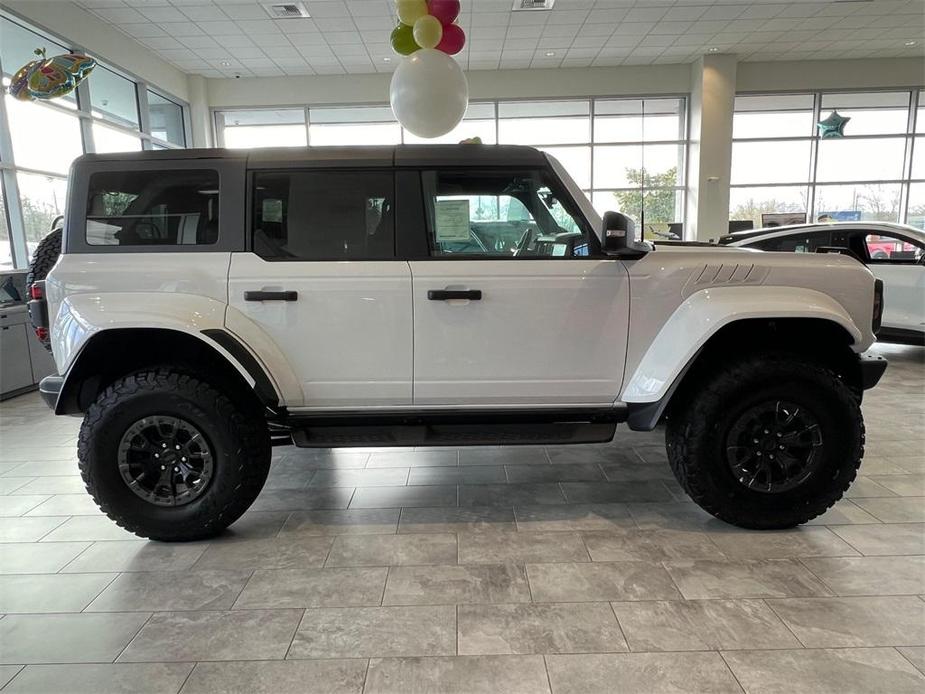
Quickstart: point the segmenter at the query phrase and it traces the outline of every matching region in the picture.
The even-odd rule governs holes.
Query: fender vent
[[[682,292],[685,298],[695,292],[712,287],[723,286],[748,285],[761,285],[769,273],[768,267],[746,263],[741,264],[709,264],[694,269]]]

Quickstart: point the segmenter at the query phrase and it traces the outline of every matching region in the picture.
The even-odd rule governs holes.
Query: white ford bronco
[[[882,307],[882,287],[862,264],[847,256],[774,253],[697,244],[649,244],[635,240],[631,221],[617,212],[599,216],[556,159],[527,147],[461,145],[305,149],[153,151],[80,157],[72,167],[65,225],[35,255],[30,307],[38,336],[50,342],[59,374],[43,380],[40,393],[57,414],[84,416],[78,444],[79,468],[91,496],[116,523],[141,536],[161,540],[193,540],[216,534],[239,518],[258,496],[269,471],[272,444],[308,447],[589,443],[611,441],[618,423],[646,432],[664,420],[668,457],[679,482],[695,502],[720,519],[747,528],[787,528],[818,516],[840,498],[855,477],[863,452],[862,392],[877,383],[887,363],[860,355],[874,342]]]

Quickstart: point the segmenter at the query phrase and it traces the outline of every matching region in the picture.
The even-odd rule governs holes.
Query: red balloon
[[[454,55],[460,52],[465,44],[465,33],[459,25],[453,24],[443,26],[443,36],[440,42],[437,44],[436,49],[441,51],[449,55]]]
[[[460,12],[460,4],[459,0],[427,0],[429,14],[437,18],[444,26],[451,25],[456,19]]]

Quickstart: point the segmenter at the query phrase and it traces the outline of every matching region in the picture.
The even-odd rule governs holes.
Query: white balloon
[[[393,112],[400,123],[414,135],[425,138],[439,137],[453,130],[464,116],[468,103],[468,82],[459,64],[451,57],[435,49],[420,49],[402,60],[392,77],[390,89],[390,101]]]

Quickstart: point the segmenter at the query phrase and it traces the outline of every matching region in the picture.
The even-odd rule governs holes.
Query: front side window
[[[774,238],[755,243],[754,247],[767,251],[800,252],[815,253],[819,247],[831,246],[831,232],[827,231],[791,235]]]
[[[86,237],[88,245],[99,246],[113,245],[126,246],[159,245],[209,245],[217,243],[219,231],[219,174],[213,170],[157,170],[145,171],[95,173],[90,178],[86,224]]]
[[[473,256],[506,258],[529,257],[572,257],[589,255],[589,234],[577,211],[573,211],[571,201],[565,197],[542,170],[525,171],[439,172],[424,172],[424,185],[429,221],[429,255],[438,257]]]
[[[281,260],[363,260],[390,259],[394,257],[394,181],[391,172],[329,172],[288,171],[258,173],[255,177],[253,243],[254,252],[266,259]]]
[[[886,264],[914,264],[922,262],[925,252],[924,246],[907,239],[886,235],[869,234],[864,237],[871,263]]]

